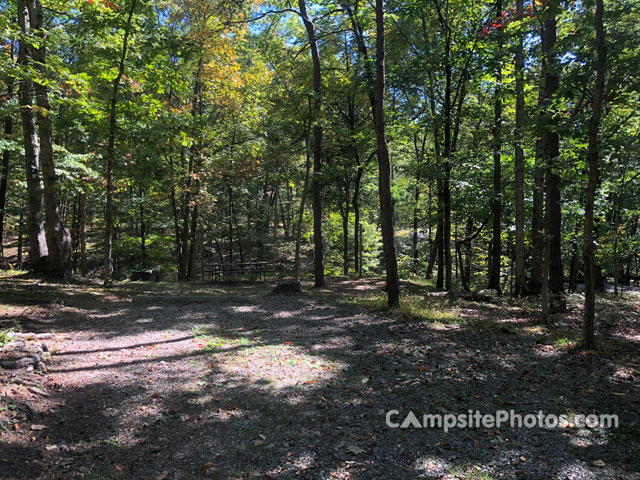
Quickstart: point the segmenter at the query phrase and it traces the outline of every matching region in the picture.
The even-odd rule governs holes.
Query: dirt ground
[[[45,373],[0,369],[0,479],[172,479],[287,478],[414,479],[640,479],[640,366],[638,298],[600,302],[599,350],[591,353],[575,346],[581,316],[576,302],[551,330],[536,324],[532,307],[506,300],[498,304],[452,301],[440,296],[424,297],[425,307],[449,312],[431,321],[362,306],[357,297],[381,293],[382,281],[334,279],[320,292],[305,284],[303,295],[271,296],[269,284],[209,285],[121,284],[108,291],[92,285],[57,285],[23,277],[0,279],[0,329],[19,328],[25,332],[54,332],[53,338],[44,341],[53,353]],[[618,414],[619,428],[508,428],[439,429],[435,428],[390,428],[385,421],[386,411],[398,409],[400,422],[408,412],[438,414],[513,410],[521,414]]]

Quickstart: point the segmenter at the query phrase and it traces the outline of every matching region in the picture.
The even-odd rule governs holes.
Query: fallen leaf
[[[364,384],[366,384],[369,380],[369,378],[365,377],[360,381]]]
[[[606,465],[604,461],[600,459],[596,459],[598,460],[594,460],[592,463],[593,466],[602,467],[603,467]]]
[[[44,425],[38,424],[34,424],[29,428],[34,431],[39,431],[47,429],[48,427]]]
[[[165,480],[167,479],[169,475],[168,472],[163,472],[155,477],[155,480]]]
[[[359,447],[352,445],[351,445],[346,448],[347,452],[352,453],[355,455],[366,453],[366,450],[363,449]]]

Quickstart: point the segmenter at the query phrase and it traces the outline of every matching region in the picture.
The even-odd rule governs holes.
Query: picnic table
[[[209,279],[215,282],[221,282],[231,278],[236,278],[239,276],[249,276],[252,281],[262,280],[264,283],[267,274],[276,271],[272,268],[268,268],[273,264],[265,261],[254,261],[250,262],[228,263],[211,263],[204,266],[203,271],[203,279]]]

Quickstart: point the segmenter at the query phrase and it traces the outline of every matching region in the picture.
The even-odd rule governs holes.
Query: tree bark
[[[79,203],[79,217],[78,222],[80,253],[80,272],[83,277],[87,275],[88,271],[87,254],[86,220],[86,194],[83,190],[80,194]]]
[[[551,12],[551,17],[544,21],[544,39],[543,44],[547,65],[545,77],[545,96],[548,120],[550,124],[545,134],[546,189],[547,198],[545,203],[546,209],[545,215],[548,216],[546,235],[549,246],[548,258],[549,278],[548,287],[555,298],[564,291],[564,280],[561,250],[561,206],[560,179],[557,173],[559,152],[559,137],[557,121],[553,119],[552,102],[559,87],[560,80],[557,63],[557,55],[555,51],[557,22],[555,12]],[[550,7],[555,8],[555,4]]]
[[[38,108],[36,116],[40,140],[40,160],[42,171],[44,188],[43,193],[45,212],[46,241],[48,253],[47,270],[50,275],[61,277],[70,277],[72,273],[70,233],[62,226],[58,197],[58,185],[53,154],[53,135],[51,117],[52,108],[49,101],[48,88],[44,82],[35,81],[34,85]],[[46,35],[42,32],[43,22],[43,13],[42,6],[39,0],[26,0],[26,4],[31,16],[31,28],[37,37],[37,46],[31,46],[31,57],[42,78],[46,77]]]
[[[381,219],[387,284],[387,305],[393,309],[399,305],[399,280],[395,244],[393,219],[394,215],[391,192],[391,173],[389,153],[386,139],[385,126],[385,21],[384,14],[385,4],[384,0],[376,0],[375,6],[376,18],[376,74],[375,95],[376,99],[375,118],[375,127],[377,143],[379,170],[379,188]]]
[[[495,78],[494,107],[493,144],[493,187],[492,210],[493,219],[492,242],[492,249],[490,253],[490,258],[491,268],[489,268],[490,275],[488,281],[488,288],[501,292],[500,280],[501,268],[501,253],[502,248],[501,235],[501,184],[502,180],[501,167],[501,151],[502,143],[501,136],[502,114],[501,84],[502,80],[501,59],[497,58]],[[495,5],[497,21],[499,22],[502,14],[502,0],[497,0]],[[499,28],[496,33],[498,40],[497,44],[498,56],[501,56],[502,40],[502,32]]]
[[[352,205],[354,212],[354,238],[353,242],[354,248],[354,271],[358,274],[361,270],[360,266],[362,261],[360,254],[360,196],[361,182],[363,174],[363,169],[357,148],[354,151],[354,157],[356,162],[357,170],[355,181],[354,192],[352,201]]]
[[[605,42],[605,34],[603,22],[603,0],[596,0],[595,19],[597,59],[596,64],[596,79],[594,89],[592,115],[589,124],[587,162],[589,169],[587,189],[585,199],[584,239],[585,293],[583,335],[585,346],[592,349],[595,345],[595,284],[593,227],[594,207],[595,196],[598,180],[598,137],[605,86],[606,60],[607,52]]]
[[[298,213],[297,225],[296,230],[295,248],[294,277],[296,282],[300,282],[300,259],[301,235],[306,199],[308,192],[308,188],[311,165],[310,133],[308,128],[305,128],[305,154],[306,158],[305,167],[305,173],[303,190]]]
[[[312,199],[314,231],[314,267],[315,287],[319,288],[325,286],[324,269],[324,258],[322,228],[322,203],[321,199],[322,191],[321,173],[322,167],[322,127],[320,122],[321,112],[321,69],[320,60],[314,25],[307,13],[305,0],[298,0],[299,9],[308,37],[313,63],[313,89],[314,93],[313,110],[313,134],[314,138],[313,151]]]
[[[2,160],[0,167],[0,260],[4,260],[4,225],[8,179],[9,172],[10,154],[9,148],[3,151]],[[8,113],[4,121],[4,133],[6,138],[10,138],[13,126],[11,113]],[[7,83],[8,96],[13,94],[13,81],[10,79]]]
[[[529,292],[533,294],[541,293],[544,247],[544,159],[542,142],[539,138],[536,144],[535,171],[534,174],[533,203],[531,233],[532,253],[530,279],[528,285]],[[541,104],[543,95],[541,93]]]
[[[124,74],[132,21],[136,6],[138,0],[131,0],[131,2],[124,33],[123,43],[118,66],[118,73],[112,84],[112,93],[110,101],[109,120],[109,132],[108,143],[105,166],[106,190],[105,222],[104,243],[104,286],[109,287],[113,284],[112,276],[113,268],[112,249],[114,222],[114,193],[113,170],[115,159],[115,145],[117,126],[117,107],[120,84],[122,78]]]
[[[341,209],[342,220],[343,240],[343,275],[346,276],[349,274],[349,239],[348,235],[349,231],[349,203],[350,198],[349,191],[349,185],[344,185],[345,192],[344,201],[343,205]]]
[[[515,66],[515,85],[516,103],[514,137],[515,201],[515,273],[514,296],[519,297],[525,293],[525,247],[524,202],[524,163],[523,134],[525,118],[524,73],[523,34],[519,34],[516,43]],[[516,0],[516,18],[523,18],[524,9],[523,0]]]
[[[42,189],[40,175],[40,166],[39,145],[36,127],[36,118],[33,106],[33,94],[34,86],[30,77],[26,76],[21,79],[19,88],[22,125],[25,152],[24,156],[27,185],[28,205],[28,212],[27,223],[30,248],[30,258],[31,268],[35,271],[43,273],[46,269],[46,259],[48,252],[45,235],[43,216],[43,206]],[[22,34],[28,37],[31,33],[33,18],[33,13],[28,6],[28,0],[19,0],[18,5],[18,18]],[[24,68],[28,68],[32,56],[30,43],[26,41],[19,46],[18,63]]]

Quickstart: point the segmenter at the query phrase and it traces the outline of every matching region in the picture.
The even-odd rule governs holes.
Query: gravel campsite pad
[[[364,307],[353,299],[360,295],[381,294],[380,280],[331,280],[326,290],[314,290],[305,284],[301,296],[269,295],[269,285],[187,286],[122,284],[110,290],[84,285],[60,286],[27,279],[5,279],[0,283],[0,328],[20,328],[23,332],[52,333],[46,341],[51,356],[45,372],[0,369],[0,479],[226,479],[231,478],[496,479],[636,479],[640,478],[639,317],[633,304],[623,311],[618,303],[604,305],[612,318],[610,326],[601,321],[602,348],[592,353],[572,345],[579,328],[579,314],[572,305],[553,332],[536,324],[531,311],[506,304],[452,302],[438,295],[424,301],[448,313],[438,321],[422,321],[399,312]],[[512,410],[521,414],[618,414],[619,428],[475,428],[471,429],[391,428],[384,422],[387,411],[397,409],[399,422],[412,410],[416,415]]]

